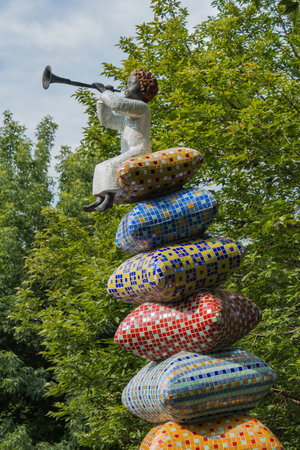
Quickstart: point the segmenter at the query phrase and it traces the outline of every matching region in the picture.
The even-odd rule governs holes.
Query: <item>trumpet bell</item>
[[[43,87],[44,89],[48,89],[49,85],[53,83],[59,83],[73,85],[86,87],[90,87],[92,86],[84,83],[76,82],[74,82],[69,79],[61,77],[58,76],[53,73],[50,65],[47,65],[44,70],[42,77],[42,81]]]
[[[44,70],[42,77],[42,84],[44,89],[48,89],[48,88],[51,83],[51,79],[52,73],[51,66],[49,65],[47,65]]]

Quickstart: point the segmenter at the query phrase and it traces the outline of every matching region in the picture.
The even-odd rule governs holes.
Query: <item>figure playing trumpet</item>
[[[100,98],[97,104],[97,111],[100,123],[107,128],[121,131],[121,154],[115,157],[98,164],[95,168],[93,182],[93,194],[96,199],[92,204],[84,207],[84,211],[103,211],[112,207],[115,195],[120,188],[116,177],[118,168],[122,162],[131,158],[151,153],[150,136],[150,122],[151,114],[147,103],[151,101],[158,92],[158,84],[156,79],[153,74],[140,69],[136,69],[130,74],[125,91],[125,98],[97,83],[94,84],[100,92]]]

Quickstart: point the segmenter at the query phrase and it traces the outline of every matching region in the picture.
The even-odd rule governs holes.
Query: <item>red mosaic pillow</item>
[[[189,148],[173,148],[132,158],[122,163],[119,167],[117,174],[117,179],[122,189],[118,191],[115,197],[114,202],[118,204],[135,202],[153,197],[180,189],[188,180],[194,176],[202,164],[203,158],[200,152]]]
[[[261,311],[254,303],[242,296],[222,290],[217,289],[213,291],[200,291],[187,298],[179,303],[168,305],[152,303],[144,303],[128,315],[120,325],[115,336],[115,342],[129,352],[153,361],[160,361],[182,350],[204,354],[232,344],[250,332],[261,320]]]
[[[157,426],[151,429],[141,444],[140,450],[163,450],[167,449],[182,450],[227,450],[231,449],[238,450],[283,450],[283,447],[278,439],[273,435],[271,431],[258,420],[248,416],[238,415],[183,426],[179,425],[174,422],[168,422],[163,425]]]

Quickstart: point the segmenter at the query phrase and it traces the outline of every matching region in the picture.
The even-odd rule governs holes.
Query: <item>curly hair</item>
[[[138,79],[140,85],[140,89],[143,94],[146,103],[150,102],[153,98],[158,92],[158,84],[156,79],[152,73],[150,72],[145,71],[141,69],[137,69],[133,71],[132,70],[131,75],[136,75]]]

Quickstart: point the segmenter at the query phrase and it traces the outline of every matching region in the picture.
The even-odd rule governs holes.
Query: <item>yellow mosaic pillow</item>
[[[209,238],[170,244],[152,251],[139,254],[130,258],[120,265],[109,278],[107,285],[108,293],[129,303],[138,304],[149,302],[169,302],[178,300],[200,289],[216,287],[228,279],[233,272],[239,267],[245,250],[240,243],[229,238],[223,237],[209,237]]]
[[[154,427],[147,435],[140,446],[140,450],[163,450],[167,449],[180,450],[204,450],[212,449],[227,450],[231,449],[238,450],[249,450],[253,449],[258,450],[283,450],[283,447],[278,439],[272,433],[272,432],[259,421],[248,416],[238,415],[183,426],[179,425],[174,422],[170,422]]]
[[[117,173],[117,179],[122,189],[116,194],[114,202],[118,204],[136,202],[145,199],[154,197],[167,192],[171,192],[181,188],[199,169],[203,160],[201,153],[193,149],[179,147],[181,148],[173,148],[137,157],[132,158],[123,162],[120,166]]]

